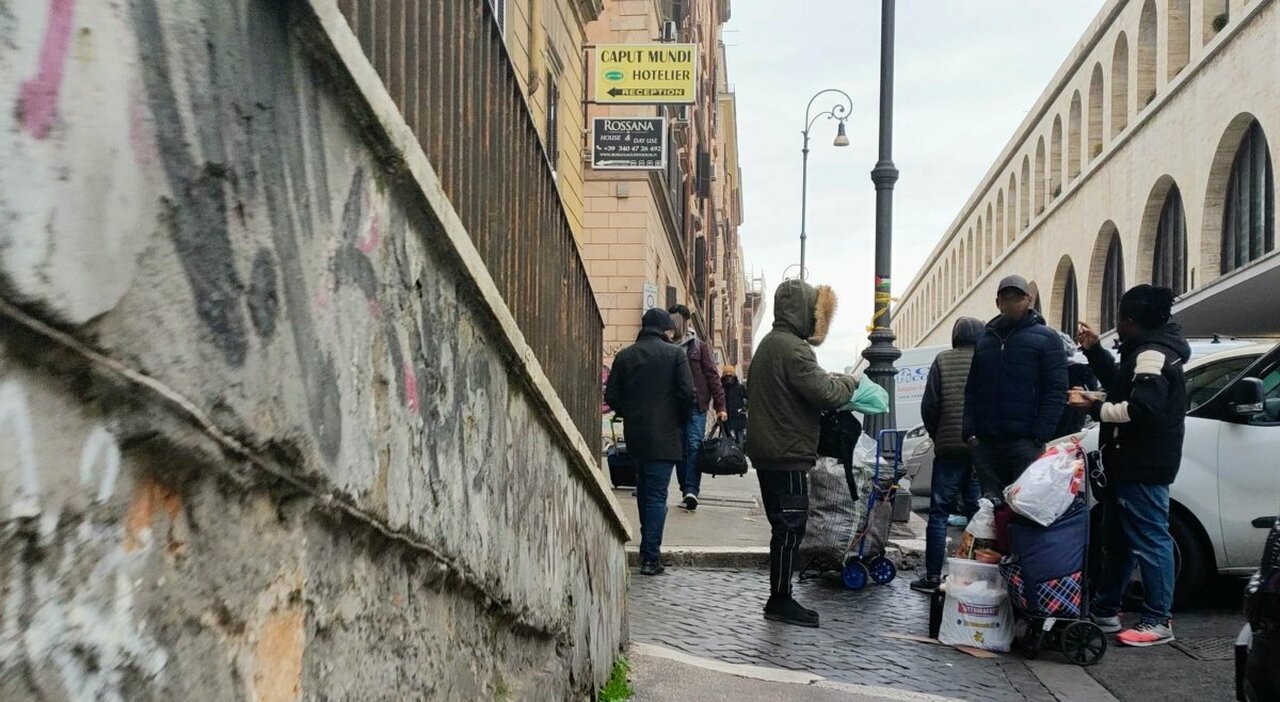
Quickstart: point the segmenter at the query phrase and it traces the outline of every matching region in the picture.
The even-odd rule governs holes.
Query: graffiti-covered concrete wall
[[[0,599],[0,700],[582,699],[600,682],[625,638],[625,523],[582,466],[535,384],[514,371],[521,351],[501,329],[443,230],[445,220],[399,163],[305,3],[274,0],[0,0]]]

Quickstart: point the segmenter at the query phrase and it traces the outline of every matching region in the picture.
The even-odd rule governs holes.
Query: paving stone
[[[909,590],[909,577],[900,577],[892,583],[852,593],[834,582],[815,580],[797,584],[794,597],[821,614],[823,626],[817,630],[764,621],[761,610],[767,595],[767,580],[757,571],[671,569],[662,577],[633,580],[630,595],[632,640],[671,647],[694,655],[730,662],[809,671],[836,682],[884,686],[954,696],[959,690],[989,702],[1051,701],[1055,699],[1019,658],[979,659],[949,648],[884,637],[884,633],[927,635],[928,607],[926,598]]]

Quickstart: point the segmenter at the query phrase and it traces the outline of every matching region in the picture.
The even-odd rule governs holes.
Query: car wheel
[[[1181,511],[1175,510],[1170,513],[1170,532],[1173,538],[1175,547],[1175,580],[1174,607],[1181,607],[1192,601],[1202,590],[1208,580],[1212,556],[1191,518]]]

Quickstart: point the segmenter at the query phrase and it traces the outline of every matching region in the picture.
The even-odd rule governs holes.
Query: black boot
[[[815,611],[803,607],[789,595],[773,594],[769,599],[764,609],[764,619],[772,621],[776,621],[801,626],[815,628],[819,627],[819,614]]]
[[[651,576],[662,575],[665,571],[664,565],[659,561],[653,561],[642,563],[640,570],[640,575]]]

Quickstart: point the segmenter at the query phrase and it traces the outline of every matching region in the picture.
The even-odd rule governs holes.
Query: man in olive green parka
[[[850,401],[859,382],[852,376],[828,373],[819,366],[812,347],[820,345],[826,336],[837,305],[834,292],[827,286],[814,287],[800,280],[787,280],[775,291],[773,328],[756,349],[748,372],[753,401],[748,421],[746,450],[760,481],[762,500],[773,532],[770,544],[770,596],[764,611],[766,619],[811,627],[819,626],[819,614],[798,604],[792,597],[791,579],[795,559],[806,528],[808,505],[808,472],[816,463],[821,411],[840,408]]]

